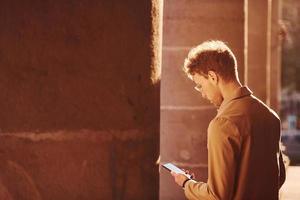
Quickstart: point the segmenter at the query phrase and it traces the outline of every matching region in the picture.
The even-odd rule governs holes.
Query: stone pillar
[[[169,0],[165,0],[164,5],[163,46],[162,69],[161,104],[161,142],[160,146],[161,158],[161,162],[172,162],[182,168],[188,169],[196,173],[197,180],[207,181],[207,127],[209,122],[216,115],[216,109],[206,101],[202,99],[200,94],[194,90],[194,84],[183,74],[182,69],[183,62],[190,48],[206,40],[213,39],[224,40],[233,50],[237,57],[241,79],[243,80],[244,68],[244,2],[240,0],[231,1],[227,0],[213,1],[206,0],[202,1],[192,0],[175,1]],[[168,172],[161,168],[160,183],[160,199],[167,200],[184,199],[182,189],[174,183],[173,179]]]
[[[270,78],[270,105],[278,114],[280,110],[280,106],[281,78],[281,47],[282,43],[280,34],[281,28],[279,22],[281,18],[281,0],[273,0],[272,3],[271,8],[272,8],[271,12],[272,16],[271,33],[271,46],[270,61],[271,65]]]
[[[67,200],[107,200],[111,199],[150,200],[158,199],[158,168],[155,162],[159,153],[159,92],[161,21],[161,0],[99,1],[35,1],[1,0],[0,5],[0,94],[0,199],[21,200],[25,199],[46,200],[60,199]]]
[[[280,16],[280,4],[279,0],[264,0],[266,1],[255,0],[251,1],[247,0],[246,17],[246,30],[247,54],[246,58],[245,83],[251,88],[255,95],[278,112],[279,101],[278,103],[281,82],[280,79],[281,55],[280,57],[281,47],[279,36],[279,25],[278,21]],[[263,10],[265,12],[259,12],[259,10]]]
[[[269,64],[268,61],[269,46],[268,41],[268,5],[269,7],[268,0],[260,1],[262,0],[246,0],[247,5],[245,9],[246,13],[246,30],[247,54],[245,74],[245,84],[249,86],[256,96],[263,101],[266,102],[267,98],[267,90],[268,75],[268,70],[267,65]]]

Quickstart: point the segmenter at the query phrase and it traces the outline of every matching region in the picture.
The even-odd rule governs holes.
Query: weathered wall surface
[[[269,89],[270,93],[269,99],[270,97],[270,104],[271,108],[275,110],[278,114],[280,111],[280,107],[281,85],[281,71],[282,63],[281,65],[282,57],[282,28],[280,24],[280,20],[282,19],[282,0],[273,0],[271,6],[271,26],[270,55],[270,85]]]
[[[47,200],[60,199],[64,200],[83,199],[158,199],[158,168],[154,165],[158,155],[159,143],[159,82],[152,82],[159,66],[160,16],[159,0],[141,1],[137,0],[123,1],[49,1],[32,1],[2,0],[0,4],[0,126],[0,199],[43,199]]]
[[[281,73],[281,49],[280,28],[279,21],[281,17],[281,0],[265,1],[254,0],[252,1],[248,0],[247,7],[247,34],[247,69],[245,70],[246,78],[246,84],[251,88],[255,95],[276,111],[279,112],[279,100],[281,85],[280,75]],[[262,10],[265,12],[258,12],[258,10]]]
[[[248,15],[247,32],[248,43],[247,48],[247,64],[248,66],[246,72],[246,83],[255,94],[259,98],[266,103],[267,97],[267,68],[268,60],[267,62],[268,44],[267,40],[268,28],[268,1],[252,0],[248,0],[248,6],[246,10]],[[257,12],[261,9],[264,12]]]

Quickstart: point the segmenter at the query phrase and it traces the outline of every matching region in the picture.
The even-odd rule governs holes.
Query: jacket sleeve
[[[208,179],[207,183],[202,182],[188,181],[185,187],[185,194],[188,199],[193,200],[199,199],[208,200],[227,200],[232,199],[234,190],[235,178],[236,174],[235,173],[237,166],[237,161],[239,157],[240,153],[240,136],[237,127],[233,123],[226,119],[222,118],[215,118],[210,124],[208,130]]]

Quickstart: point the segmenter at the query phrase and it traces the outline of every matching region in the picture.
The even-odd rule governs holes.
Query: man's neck
[[[221,92],[224,100],[225,101],[229,100],[235,97],[237,90],[242,87],[241,83],[237,80],[229,82],[227,82],[220,85]]]

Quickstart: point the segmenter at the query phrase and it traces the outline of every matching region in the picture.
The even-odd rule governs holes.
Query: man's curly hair
[[[224,81],[228,81],[232,80],[237,77],[237,62],[235,57],[233,53],[230,49],[224,42],[216,40],[211,40],[202,43],[194,48],[190,50],[187,58],[185,59],[183,69],[184,71],[190,78],[197,73],[206,77],[207,77],[209,71],[213,71],[219,75]]]

